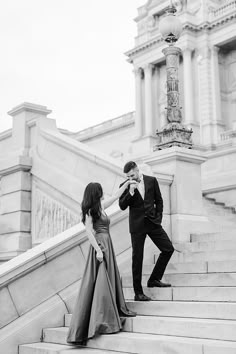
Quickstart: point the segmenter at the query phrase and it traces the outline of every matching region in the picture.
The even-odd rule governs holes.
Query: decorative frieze
[[[37,188],[34,188],[33,193],[32,219],[32,239],[34,244],[39,243],[48,239],[68,229],[76,224],[80,222],[79,213],[79,209],[77,215],[63,205],[46,194]]]

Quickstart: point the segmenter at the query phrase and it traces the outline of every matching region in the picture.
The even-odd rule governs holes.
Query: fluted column
[[[135,80],[135,96],[136,94],[135,103],[136,110],[135,117],[135,138],[138,138],[142,136],[143,135],[142,120],[142,104],[143,106],[142,99],[142,87],[143,69],[141,68],[136,68],[135,70],[134,68]]]
[[[152,96],[152,76],[154,67],[152,64],[148,64],[148,65],[144,67],[145,90],[145,135],[150,136],[154,135],[153,119],[153,115]]]
[[[211,50],[211,67],[212,73],[211,71],[212,83],[212,99],[213,117],[213,121],[216,122],[220,122],[221,120],[221,100],[220,87],[219,64],[218,57],[219,47],[213,46]]]
[[[188,125],[188,123],[192,123],[194,120],[194,112],[193,91],[193,83],[192,62],[192,49],[190,48],[185,48],[183,51],[183,60],[184,80],[184,102],[185,124]]]

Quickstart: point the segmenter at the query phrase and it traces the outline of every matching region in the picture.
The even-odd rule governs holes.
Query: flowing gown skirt
[[[87,340],[98,334],[106,334],[119,332],[122,328],[121,317],[130,317],[136,315],[127,308],[124,298],[120,277],[116,261],[113,247],[109,232],[103,232],[96,234],[97,241],[103,252],[104,260],[100,263],[96,257],[96,252],[92,246],[90,247],[81,286],[72,317],[67,340],[68,343],[80,344],[85,345]]]

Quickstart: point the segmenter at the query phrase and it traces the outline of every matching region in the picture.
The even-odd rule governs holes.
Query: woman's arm
[[[103,257],[103,254],[101,249],[98,244],[94,235],[94,231],[93,227],[92,218],[90,215],[86,215],[85,224],[86,231],[89,241],[96,251],[97,253],[97,259],[100,261],[102,261]]]
[[[116,193],[105,201],[102,201],[102,206],[104,209],[107,208],[115,202],[124,192],[129,185],[136,182],[131,180],[127,180],[118,190]]]

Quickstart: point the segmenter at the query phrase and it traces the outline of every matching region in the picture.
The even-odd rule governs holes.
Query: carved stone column
[[[135,101],[136,110],[135,119],[135,139],[139,138],[143,135],[142,118],[142,105],[143,107],[142,98],[142,81],[144,74],[143,69],[141,68],[136,68],[138,69],[134,69],[135,79],[135,92],[136,96]]]
[[[181,109],[179,105],[179,81],[178,76],[179,60],[179,56],[181,52],[181,49],[172,45],[162,50],[166,58],[167,82],[167,119],[168,123],[161,132],[157,132],[158,144],[154,147],[154,151],[156,150],[174,146],[179,146],[191,148],[192,144],[191,139],[192,130],[186,129],[182,124],[182,116]]]
[[[147,136],[151,136],[154,134],[153,121],[153,111],[152,92],[152,74],[153,76],[154,65],[150,64],[149,64],[144,68],[145,88],[145,135]]]

